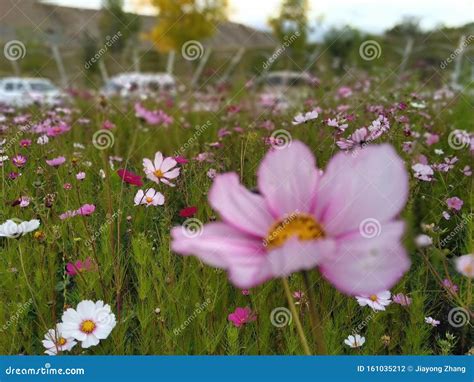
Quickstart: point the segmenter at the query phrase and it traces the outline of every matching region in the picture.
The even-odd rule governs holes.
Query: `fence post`
[[[195,71],[192,78],[191,83],[191,87],[195,87],[197,84],[204,68],[211,54],[211,49],[210,47],[205,49],[205,51],[204,55],[200,60],[198,66]]]
[[[217,81],[222,83],[227,81],[230,76],[235,68],[241,60],[242,59],[245,52],[245,49],[246,48],[242,47],[238,49],[237,53],[233,56],[229,65],[222,76],[219,80],[220,81]]]
[[[168,53],[167,63],[166,72],[169,74],[173,74],[176,52],[173,50]]]
[[[463,34],[460,38],[459,42],[458,47],[455,52],[456,54],[454,60],[454,68],[453,72],[451,76],[451,85],[454,89],[458,89],[461,87],[459,83],[460,75],[461,75],[462,63],[462,59],[464,54],[464,50],[466,45],[466,36]]]
[[[58,45],[52,43],[51,48],[52,52],[58,71],[60,79],[61,85],[65,89],[68,85],[68,79],[63,62]]]

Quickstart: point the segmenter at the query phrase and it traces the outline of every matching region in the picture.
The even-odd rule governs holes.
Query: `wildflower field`
[[[334,78],[321,79],[302,102],[283,108],[277,102],[259,97],[254,88],[245,84],[208,88],[208,95],[188,93],[128,101],[75,95],[72,104],[59,108],[31,107],[27,109],[0,108],[0,195],[0,354],[215,354],[219,355],[288,354],[467,354],[473,352],[472,304],[474,268],[472,163],[474,148],[472,96],[447,89],[430,87],[416,80],[390,82],[383,75],[369,77],[360,75],[338,81]]]

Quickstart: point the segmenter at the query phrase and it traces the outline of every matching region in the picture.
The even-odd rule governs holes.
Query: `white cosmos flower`
[[[58,352],[70,351],[77,343],[72,337],[64,337],[62,331],[63,333],[63,326],[60,322],[59,324],[57,324],[55,329],[49,329],[45,335],[42,343],[45,348],[45,353],[49,355],[57,355]]]
[[[116,325],[115,315],[111,311],[109,304],[104,305],[103,301],[94,302],[90,300],[82,300],[77,306],[76,310],[70,308],[62,315],[62,331],[64,336],[72,337],[81,342],[82,348],[87,348],[98,345],[101,340],[106,339]]]
[[[176,160],[171,157],[163,158],[162,152],[157,152],[155,155],[154,162],[147,158],[143,159],[144,172],[146,173],[148,179],[153,181],[158,184],[161,182],[170,186],[174,187],[175,185],[168,180],[173,179],[178,177],[180,173],[180,169],[177,165]]]
[[[317,118],[318,116],[318,112],[315,110],[303,114],[301,113],[295,116],[293,121],[292,123],[293,125],[297,125],[308,122],[309,121]]]
[[[425,317],[425,322],[428,324],[432,325],[434,327],[438,326],[440,323],[440,321],[436,320],[431,317]]]
[[[25,234],[33,231],[37,229],[40,225],[40,221],[36,219],[21,222],[15,219],[9,219],[4,223],[0,225],[0,237],[15,238],[19,237]]]
[[[391,298],[391,291],[384,291],[379,293],[368,296],[355,296],[360,306],[364,306],[368,305],[370,307],[375,311],[379,310],[384,312],[386,306],[388,306],[391,302],[390,298]]]
[[[151,188],[146,191],[146,194],[143,190],[139,190],[135,196],[134,200],[135,206],[142,204],[146,205],[147,207],[152,206],[163,205],[165,200],[165,199],[164,195],[157,191],[152,188]]]
[[[365,342],[365,337],[363,337],[358,334],[354,335],[349,335],[344,341],[344,343],[352,348],[354,348],[361,347]]]

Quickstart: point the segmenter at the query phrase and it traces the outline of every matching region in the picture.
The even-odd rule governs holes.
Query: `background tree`
[[[292,41],[288,49],[294,57],[292,58],[298,61],[306,55],[308,37],[310,30],[309,28],[307,15],[309,9],[308,0],[283,0],[278,16],[269,20],[270,25],[276,38],[283,44],[289,40],[291,36],[299,36]]]
[[[186,41],[193,40],[200,40],[212,36],[218,23],[225,19],[227,0],[149,0],[150,4],[156,7],[158,11],[158,23],[148,36],[153,42],[158,50],[162,52],[167,52],[173,50],[179,50]]]
[[[125,12],[123,6],[123,0],[103,0],[103,10],[99,25],[102,40],[108,39],[120,32],[120,38],[109,48],[114,52],[121,52],[131,43],[135,41],[141,26],[140,23],[140,18],[138,15]]]

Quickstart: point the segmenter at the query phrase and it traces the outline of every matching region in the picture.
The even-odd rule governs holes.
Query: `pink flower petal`
[[[319,183],[316,201],[316,216],[330,235],[335,236],[358,229],[361,223],[367,219],[375,219],[382,223],[394,218],[401,210],[405,204],[408,194],[408,176],[403,162],[392,147],[388,145],[371,146],[358,151],[355,157],[349,154],[339,153],[331,160],[324,175]]]
[[[308,147],[299,141],[294,141],[287,147],[268,152],[262,161],[258,170],[258,187],[276,217],[297,211],[304,212],[310,212],[314,203],[315,190],[318,182],[318,173],[314,156]]]
[[[225,173],[227,174],[217,175],[209,192],[209,200],[212,207],[219,212],[224,221],[242,231],[254,236],[265,237],[268,233],[269,229],[274,222],[273,218],[268,211],[264,200],[261,196],[251,192],[241,185],[237,173]]]
[[[404,228],[403,222],[391,222],[382,224],[380,236],[372,238],[363,237],[359,232],[349,235],[338,241],[337,252],[322,261],[321,273],[342,292],[351,295],[368,295],[390,289],[402,276],[409,269],[410,261],[401,242],[401,238]]]

